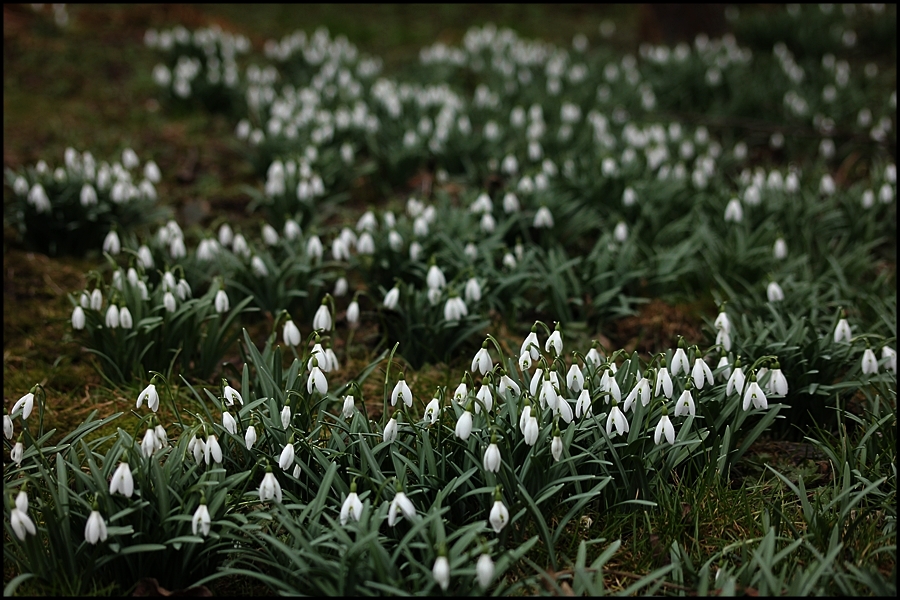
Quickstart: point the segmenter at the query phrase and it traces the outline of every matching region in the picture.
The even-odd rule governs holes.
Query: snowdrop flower
[[[112,255],[118,255],[121,250],[121,243],[118,235],[115,230],[110,230],[105,238],[102,246],[102,250]]]
[[[17,441],[17,442],[13,447],[11,451],[10,456],[16,466],[20,466],[23,459],[24,453],[24,446],[21,441]],[[21,434],[20,437],[21,440]]]
[[[318,235],[313,235],[307,240],[306,249],[306,253],[311,259],[320,260],[324,253],[324,247]]]
[[[267,467],[266,472],[259,488],[260,501],[266,501],[274,499],[280,504],[282,501],[282,490],[280,484],[273,473],[271,467]]]
[[[154,383],[151,382],[139,395],[136,402],[136,408],[140,408],[142,405],[145,398],[148,406],[153,412],[157,412],[159,405],[159,396]]]
[[[4,414],[3,423],[3,434],[6,439],[12,439],[14,432],[14,427],[12,419],[9,414]]]
[[[192,518],[192,532],[195,536],[199,534],[205,537],[209,534],[211,523],[211,518],[206,504],[203,501],[198,507]]]
[[[397,437],[398,429],[398,422],[393,416],[387,423],[383,432],[383,442],[393,443]]]
[[[718,370],[724,368],[720,373],[721,377],[727,381],[731,375],[731,367],[727,356],[722,356],[719,361],[716,368]]]
[[[160,447],[158,438],[153,428],[148,428],[146,431],[141,443],[142,456],[148,458]]]
[[[145,270],[149,270],[154,267],[154,263],[152,255],[150,249],[145,245],[141,245],[138,250],[138,262]]]
[[[489,385],[490,381],[490,377],[486,375],[476,395],[476,401],[474,406],[476,415],[482,409],[482,405],[486,411],[491,411],[493,404],[493,397]]]
[[[671,375],[675,376],[682,372],[687,373],[690,371],[689,362],[684,347],[684,343],[683,339],[679,339],[679,345],[673,356],[671,364]]]
[[[472,361],[470,370],[474,373],[479,372],[483,375],[487,374],[493,367],[493,364],[487,348],[488,342],[486,339],[482,345],[482,346],[476,354]]]
[[[676,403],[674,416],[678,417],[679,416],[689,415],[692,417],[696,416],[696,407],[692,395],[690,381],[688,381],[687,385]]]
[[[650,380],[642,375],[641,377],[626,397],[623,407],[623,412],[628,412],[636,400],[639,400],[644,407],[650,402]]]
[[[698,389],[702,389],[705,383],[709,383],[710,385],[714,385],[714,381],[712,372],[709,366],[701,357],[697,357],[694,362],[694,366],[692,370],[692,377],[694,386]]]
[[[520,203],[518,197],[512,192],[507,192],[504,196],[502,201],[503,209],[505,213],[510,214],[515,213],[520,211]]]
[[[405,380],[403,373],[401,373],[398,380],[393,389],[391,395],[391,405],[395,407],[399,398],[407,407],[411,407],[413,402],[413,395],[408,385]]]
[[[545,351],[549,353],[553,349],[558,356],[562,356],[563,344],[560,330],[559,329],[559,324],[557,321],[556,327],[545,343]]]
[[[252,447],[258,439],[257,433],[254,425],[250,425],[247,429],[245,433],[245,444],[248,450],[252,449]]]
[[[520,355],[529,354],[532,361],[537,360],[540,356],[540,345],[538,340],[536,331],[537,329],[536,325],[532,327],[530,332],[526,337],[522,344],[520,351]]]
[[[732,394],[736,394],[740,396],[744,388],[745,378],[741,365],[740,357],[734,361],[734,368],[726,384],[726,396],[731,396]]]
[[[780,363],[776,361],[772,369],[766,390],[769,395],[774,394],[782,396],[786,396],[788,392],[788,383],[780,367]],[[872,357],[874,360],[874,353]]]
[[[768,284],[767,289],[767,298],[769,302],[774,302],[783,301],[785,296],[783,290],[777,282],[773,281]]]
[[[878,362],[873,350],[870,348],[866,348],[861,359],[861,369],[863,374],[869,374],[873,375],[878,373]]]
[[[539,433],[539,425],[535,416],[533,416],[529,409],[529,415],[525,421],[525,425],[523,431],[524,439],[527,445],[532,446],[536,443]]]
[[[730,334],[728,329],[718,329],[716,337],[716,344],[722,346],[726,352],[731,350],[731,341]]]
[[[896,354],[895,350],[885,345],[882,349],[882,360],[886,361],[885,365],[886,369],[891,371],[897,374],[896,358]]]
[[[470,400],[470,404],[463,413],[458,420],[455,429],[455,435],[464,441],[466,441],[471,433],[473,424],[473,417],[472,413],[469,409],[472,404]]]
[[[229,301],[228,297],[226,293],[223,289],[219,289],[215,296],[214,302],[215,310],[220,314],[227,312],[229,309]]]
[[[590,393],[587,389],[582,389],[576,403],[575,412],[575,416],[580,419],[583,415],[586,417],[592,415],[592,405]]]
[[[629,424],[626,417],[619,408],[617,402],[614,401],[606,422],[606,431],[608,436],[613,436],[612,430],[614,426],[618,435],[623,435],[629,431]]]
[[[340,515],[340,523],[344,527],[351,517],[358,522],[360,520],[363,509],[363,505],[357,494],[355,480],[350,484],[350,491],[341,508]]]
[[[397,516],[401,514],[408,520],[412,521],[416,514],[415,507],[403,491],[398,484],[398,489],[394,497],[389,506],[388,513],[388,524],[392,527],[395,525]]]
[[[580,367],[577,362],[573,362],[568,371],[566,377],[566,384],[568,389],[573,393],[578,393],[583,389],[584,381],[584,376]]]
[[[205,444],[202,439],[195,435],[189,442],[188,450],[192,453],[198,465],[203,461],[205,448]]]
[[[506,397],[506,393],[508,390],[512,392],[513,397],[518,397],[521,392],[518,384],[503,370],[498,386],[498,391],[501,397]]]
[[[98,542],[107,540],[107,527],[105,521],[96,508],[96,502],[95,507],[90,514],[85,527],[85,539],[89,544],[96,545]]]
[[[163,300],[163,305],[165,309],[168,313],[173,313],[176,309],[176,300],[174,295],[171,291],[167,291],[164,295]]]
[[[301,229],[299,225],[295,220],[291,219],[287,219],[284,226],[284,234],[285,238],[292,241],[298,238],[302,233]]]
[[[301,341],[301,335],[299,329],[290,317],[285,323],[283,329],[283,339],[285,344],[294,347],[298,346]]]
[[[436,423],[440,414],[440,405],[439,400],[436,396],[426,405],[423,416],[423,420],[432,424]]]
[[[604,361],[604,359],[597,348],[598,342],[595,340],[592,345],[586,356],[586,361],[595,367],[599,367]]]
[[[780,236],[775,242],[773,248],[773,255],[776,260],[782,260],[786,258],[787,254],[787,246],[785,240]]]
[[[344,397],[342,409],[342,415],[344,419],[351,419],[355,411],[355,400],[352,395],[348,395]]]
[[[550,210],[546,206],[542,205],[535,214],[533,223],[533,227],[538,228],[552,228],[554,225],[554,220]]]
[[[671,399],[673,388],[671,377],[664,361],[657,374],[654,396],[659,396],[661,391],[664,396],[668,399]]]
[[[291,436],[289,442],[286,443],[279,457],[279,467],[286,471],[294,463],[295,451],[293,441],[293,436]]]
[[[257,276],[262,277],[267,277],[269,273],[264,261],[261,257],[257,255],[253,255],[251,259],[251,269]]]
[[[327,295],[318,308],[313,320],[313,330],[323,330],[327,331],[331,330],[333,322],[329,308],[327,304]]]
[[[398,304],[400,291],[396,284],[392,289],[388,291],[384,298],[383,303],[384,307],[389,310],[394,310]]]
[[[307,391],[311,394],[314,387],[323,396],[326,394],[328,387],[327,381],[322,370],[318,365],[318,361],[314,356],[313,363],[307,382]]]
[[[29,192],[27,197],[28,203],[33,205],[37,213],[50,212],[52,208],[51,204],[46,192],[40,183],[34,184]]]
[[[509,269],[513,269],[516,267],[517,263],[515,256],[511,253],[507,251],[502,258],[502,262],[503,266]]]
[[[33,410],[35,397],[34,392],[29,392],[21,397],[13,406],[11,413],[15,414],[19,408],[22,408],[22,418],[27,420]]]
[[[114,304],[110,304],[106,313],[105,319],[105,323],[108,328],[118,328],[120,323],[118,306]]]
[[[133,495],[134,485],[132,474],[128,462],[121,462],[113,474],[110,481],[109,488],[109,493],[112,494],[117,492],[129,498]]]
[[[217,464],[221,464],[223,457],[221,448],[217,440],[217,436],[213,435],[209,435],[204,445],[204,461],[209,466],[210,462],[211,457]]]
[[[92,292],[90,298],[90,308],[93,310],[98,311],[102,309],[103,298],[102,293],[99,288],[95,288]]]
[[[223,426],[229,434],[235,435],[237,430],[237,425],[236,421],[232,415],[226,410],[223,414]]]
[[[753,408],[764,409],[768,408],[766,396],[756,381],[756,375],[751,372],[749,385],[748,385],[743,397],[742,407],[744,411],[749,410],[752,402]]]
[[[674,444],[675,436],[674,427],[667,413],[665,406],[663,408],[663,413],[654,431],[654,441],[657,446],[662,442],[663,436],[670,445]]]
[[[843,342],[850,343],[852,336],[851,329],[847,320],[845,317],[841,317],[836,325],[833,336],[834,343],[839,343]]]
[[[279,241],[279,237],[277,231],[269,224],[267,223],[262,226],[262,236],[263,240],[267,245],[272,246],[276,245]]]
[[[241,394],[231,386],[226,384],[223,390],[223,396],[226,402],[229,406],[233,406],[236,399],[243,406],[243,400]]]
[[[291,410],[289,405],[285,404],[280,414],[281,423],[283,428],[286,429],[290,423],[291,419]]]
[[[444,320],[453,324],[469,314],[469,310],[462,298],[454,294],[455,295],[450,296],[444,304]]]
[[[551,442],[551,453],[554,461],[558,462],[561,457],[563,449],[563,445],[561,437],[560,438],[558,427]]]
[[[347,310],[346,315],[347,320],[350,327],[356,327],[359,322],[359,317],[360,311],[358,302],[355,298],[348,306]]]
[[[492,434],[492,440],[484,454],[483,461],[484,470],[498,474],[501,464],[501,456],[499,448],[496,442],[496,436]]]
[[[25,540],[27,534],[36,535],[36,528],[31,518],[27,515],[28,503],[27,493],[23,490],[18,493],[10,514],[10,523],[13,530],[16,535],[21,541]]]
[[[495,494],[495,500],[489,515],[489,521],[495,532],[498,533],[506,526],[509,521],[509,514],[508,510],[500,498],[499,487]]]
[[[480,555],[476,565],[476,578],[478,583],[482,590],[486,590],[493,579],[494,575],[494,563],[490,555],[486,553]]]
[[[453,400],[457,402],[462,403],[466,399],[468,391],[465,376],[463,376],[459,384],[455,390],[453,396]]]
[[[542,407],[548,406],[552,409],[556,409],[558,404],[559,398],[556,387],[552,381],[549,374],[542,374],[540,369],[536,374],[536,378],[540,378],[541,382],[538,397]]]
[[[482,296],[480,284],[476,278],[472,277],[467,280],[465,287],[465,302],[479,302]]]
[[[738,223],[743,220],[743,212],[741,202],[736,198],[732,198],[727,204],[724,216],[725,221]]]

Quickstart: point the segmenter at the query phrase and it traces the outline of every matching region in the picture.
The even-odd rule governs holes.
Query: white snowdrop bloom
[[[397,516],[401,514],[408,520],[412,521],[416,514],[415,507],[403,491],[398,490],[395,495],[389,506],[388,513],[388,525],[392,527],[395,525]]]
[[[738,223],[743,220],[743,210],[740,201],[735,197],[730,200],[726,206],[724,217],[725,221]]]
[[[234,236],[232,229],[226,222],[220,226],[217,234],[218,238],[219,244],[224,247],[230,246],[233,242]]]
[[[784,187],[785,191],[790,193],[794,193],[799,190],[800,183],[799,180],[799,176],[794,172],[790,172],[785,179],[785,183]]]
[[[549,353],[551,349],[559,356],[561,356],[563,351],[563,344],[561,332],[557,326],[545,342],[545,351]]]
[[[302,233],[301,229],[299,225],[295,220],[291,219],[287,219],[284,226],[284,234],[285,238],[292,241],[300,237]]]
[[[237,425],[236,421],[230,412],[227,411],[223,412],[223,426],[229,434],[235,435],[237,430]]]
[[[249,258],[252,252],[246,239],[242,234],[239,233],[234,236],[232,243],[232,252],[236,255],[245,258]]]
[[[577,363],[573,362],[568,371],[566,377],[566,385],[570,392],[577,393],[583,389],[584,383],[584,376],[580,367]]]
[[[641,377],[626,397],[623,406],[623,411],[626,412],[631,408],[635,401],[640,401],[643,406],[647,406],[649,404],[651,395],[651,387],[649,379],[642,376]]]
[[[482,296],[481,288],[477,279],[472,277],[467,280],[465,287],[465,302],[479,302]]]
[[[81,330],[85,327],[86,321],[86,317],[82,306],[77,305],[73,311],[71,321],[73,329],[77,330]]]
[[[157,164],[152,160],[150,160],[145,164],[143,173],[145,178],[152,183],[159,183],[162,177],[161,172]]]
[[[893,201],[894,197],[894,191],[890,183],[884,183],[879,189],[878,198],[882,203],[887,204]]]
[[[498,533],[508,524],[510,516],[508,510],[501,500],[499,498],[495,500],[489,515],[489,521],[495,532]]]
[[[555,462],[559,461],[561,457],[563,449],[563,445],[562,440],[560,436],[557,435],[552,438],[551,444],[551,454]]]
[[[484,213],[481,217],[479,224],[480,229],[485,233],[492,233],[496,228],[496,221],[493,216],[489,213]]]
[[[113,329],[118,328],[120,324],[119,311],[118,306],[114,304],[110,304],[107,310],[105,317],[105,323],[106,327]]]
[[[877,374],[878,370],[878,362],[873,350],[870,348],[865,348],[861,361],[861,369],[863,374]]]
[[[479,372],[484,375],[490,371],[494,366],[487,347],[487,341],[485,341],[474,357],[472,361],[470,370],[474,373]]]
[[[436,265],[432,264],[429,268],[426,275],[426,283],[429,288],[436,289],[442,289],[446,284],[446,280],[443,271]]]
[[[664,438],[670,445],[674,444],[675,436],[674,427],[668,415],[664,413],[661,417],[654,431],[654,441],[656,445],[660,444]]]
[[[341,277],[336,280],[333,292],[334,297],[342,297],[346,295],[349,291],[349,283],[345,277]]]
[[[383,303],[384,307],[390,310],[395,309],[399,301],[400,292],[398,287],[394,286],[392,289],[387,292],[384,298]]]
[[[486,553],[480,555],[476,565],[476,579],[481,589],[486,590],[492,581],[494,576],[494,563],[490,555]]]
[[[458,296],[450,296],[444,306],[444,320],[448,321],[452,323],[458,321],[469,314],[468,308],[466,308],[466,303]]]
[[[726,329],[718,329],[716,337],[716,344],[722,346],[726,352],[731,350],[731,339],[729,331]]]
[[[774,368],[770,371],[770,375],[766,391],[769,394],[774,394],[782,396],[786,396],[788,392],[788,382],[781,369],[780,364],[776,362]],[[872,356],[874,360],[874,353]]]
[[[502,461],[499,446],[493,442],[489,444],[489,445],[484,454],[483,461],[483,466],[486,471],[495,473],[499,472]]]
[[[333,321],[328,304],[323,300],[314,316],[312,326],[313,330],[319,331],[320,330],[329,331],[332,329]]]
[[[512,192],[507,192],[504,196],[502,201],[503,207],[504,212],[508,214],[519,212],[521,208],[519,200],[517,196]]]
[[[138,262],[145,270],[149,270],[153,269],[154,265],[154,261],[150,249],[145,245],[141,245],[138,250]]]
[[[768,284],[767,289],[767,298],[769,302],[774,302],[783,301],[785,296],[783,290],[777,282],[773,281]]]
[[[340,522],[343,527],[351,518],[359,522],[363,509],[363,505],[355,490],[356,489],[355,484],[351,484],[351,491],[348,495],[343,504],[340,513]]]
[[[393,251],[397,252],[401,250],[403,246],[403,238],[396,230],[392,229],[388,233],[388,242],[390,247]]]
[[[894,349],[885,345],[882,349],[882,358],[885,362],[885,368],[891,371],[895,374],[897,373],[896,358],[896,353]]]
[[[276,230],[269,224],[267,223],[262,226],[262,236],[263,240],[267,245],[272,246],[277,245],[279,240],[279,236]]]
[[[612,431],[614,427],[618,435],[623,435],[629,431],[629,424],[626,417],[616,403],[614,403],[607,418],[606,427],[607,436],[613,437],[614,435]]]
[[[658,370],[654,394],[656,396],[660,395],[661,391],[666,398],[671,399],[673,388],[671,377],[667,368],[664,366]]]
[[[209,435],[206,440],[203,447],[204,457],[204,462],[210,466],[211,460],[218,464],[222,464],[223,456],[222,451],[217,439],[217,435]]]
[[[253,255],[251,259],[250,265],[252,270],[257,276],[262,277],[267,277],[269,274],[268,268],[262,258],[258,255]]]
[[[575,411],[575,416],[581,419],[582,415],[589,416],[592,414],[592,403],[589,390],[585,389],[582,389],[576,402]]]
[[[625,207],[634,205],[637,201],[637,197],[636,193],[634,189],[630,187],[626,187],[623,193],[622,198],[622,202]]]
[[[295,454],[294,444],[290,442],[284,445],[284,447],[279,457],[279,467],[286,471],[293,465]]]
[[[690,371],[690,365],[685,351],[683,347],[679,346],[676,350],[673,356],[670,364],[671,368],[670,371],[671,375],[675,376],[682,372],[687,373]]]
[[[368,230],[364,230],[360,235],[357,242],[357,252],[361,255],[372,255],[375,251],[375,245],[374,238]]]
[[[348,306],[346,316],[348,324],[352,327],[356,327],[359,322],[360,310],[358,302],[354,298]]]
[[[539,433],[539,425],[536,418],[532,415],[529,414],[528,418],[526,419],[523,433],[524,439],[527,445],[532,446],[536,443]]]
[[[724,369],[720,373],[721,377],[727,381],[731,375],[731,366],[727,356],[722,356],[719,360],[716,369]]]
[[[317,235],[313,235],[307,240],[306,249],[306,254],[311,258],[315,260],[320,260],[324,253],[324,247],[319,236]]]
[[[292,412],[289,405],[285,404],[281,411],[280,416],[281,423],[283,428],[287,429],[291,421]]]
[[[517,383],[504,372],[498,384],[498,391],[502,397],[505,397],[507,391],[511,391],[513,396],[514,397],[518,397],[521,392]]]
[[[773,255],[776,260],[782,260],[786,258],[787,254],[787,248],[786,241],[780,236],[775,242],[773,246]]]
[[[230,307],[229,299],[226,293],[223,289],[218,290],[214,299],[214,304],[215,308],[218,313],[224,313],[228,311]]]
[[[834,343],[839,343],[843,342],[850,343],[852,336],[851,328],[846,318],[842,317],[839,320],[835,328],[833,336]]]
[[[754,408],[763,409],[768,409],[767,398],[751,372],[751,380],[743,397],[742,407],[745,411],[750,409],[751,403]]]
[[[127,462],[121,462],[113,474],[110,480],[109,489],[109,494],[119,493],[130,498],[134,491],[134,483],[131,471]]]
[[[476,394],[476,401],[474,405],[475,413],[480,413],[482,405],[486,411],[490,411],[493,406],[493,396],[489,386],[485,383],[483,383]]]
[[[827,195],[831,195],[835,193],[836,189],[836,185],[833,179],[830,175],[826,173],[822,177],[820,181],[819,189],[820,193]]]
[[[131,329],[133,326],[133,319],[130,311],[127,306],[122,306],[119,312],[119,322],[120,326],[124,329]]]
[[[122,154],[122,164],[126,169],[130,170],[136,168],[139,164],[139,160],[137,155],[134,150],[130,148],[126,148]]]
[[[247,429],[246,433],[244,433],[244,444],[246,444],[248,450],[250,450],[256,442],[257,438],[256,432],[256,428],[254,425],[250,425]]]
[[[470,261],[474,261],[478,254],[477,248],[473,242],[468,242],[464,248],[464,253]]]
[[[710,386],[714,385],[713,373],[709,366],[702,358],[699,357],[695,359],[693,368],[691,372],[694,386],[698,389],[702,389],[707,382]]]
[[[413,395],[407,383],[401,374],[400,378],[396,383],[391,394],[391,405],[396,406],[398,400],[402,401],[407,407],[411,407],[413,403]]]
[[[89,516],[85,528],[85,540],[95,546],[98,542],[106,540],[108,536],[106,522],[97,510],[93,510]]]
[[[676,402],[676,404],[674,416],[678,417],[679,416],[689,415],[693,417],[696,415],[696,408],[690,388],[689,387],[684,390],[679,398]]]
[[[542,205],[535,214],[533,224],[534,228],[552,228],[554,225],[553,217],[548,207]]]
[[[235,399],[241,405],[243,405],[243,400],[241,394],[230,385],[225,385],[223,392],[223,397],[228,406],[233,406],[235,403]]]
[[[420,260],[422,252],[422,245],[416,240],[410,244],[409,251],[410,260],[414,262],[418,262]]]
[[[272,472],[270,467],[268,468],[260,485],[258,493],[261,501],[263,502],[274,499],[278,503],[282,503],[282,490],[280,484]]]
[[[300,343],[302,338],[299,329],[293,321],[292,319],[288,319],[285,323],[283,329],[283,340],[285,344],[292,347],[297,347]]]
[[[627,240],[628,236],[628,227],[624,222],[620,221],[616,226],[614,230],[614,238],[618,243],[623,243]]]
[[[323,371],[317,364],[314,364],[310,370],[307,382],[307,391],[311,394],[313,389],[316,389],[323,397],[327,392],[328,384]]]
[[[734,368],[728,379],[726,386],[726,396],[730,396],[734,394],[740,395],[744,389],[745,377],[739,361],[735,361]]]
[[[464,441],[466,441],[471,433],[473,424],[473,414],[466,409],[459,418],[455,427],[455,435]]]

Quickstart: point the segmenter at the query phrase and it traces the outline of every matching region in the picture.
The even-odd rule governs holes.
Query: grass
[[[469,26],[489,21],[516,29],[521,36],[568,45],[574,32],[596,33],[603,19],[615,18],[619,28],[610,45],[633,51],[638,41],[661,39],[659,15],[650,8],[586,5],[353,5],[255,6],[225,4],[201,6],[69,6],[70,26],[60,31],[49,16],[24,5],[4,5],[4,167],[17,168],[44,159],[60,164],[66,146],[92,151],[98,157],[112,155],[128,144],[158,163],[165,176],[158,189],[164,203],[174,209],[187,231],[226,222],[251,225],[245,186],[258,183],[233,138],[234,122],[199,110],[172,114],[160,107],[150,73],[157,57],[140,42],[147,27],[221,25],[224,30],[245,32],[257,48],[265,40],[323,24],[335,35],[344,34],[364,51],[383,57],[387,73],[402,70],[424,45],[438,41],[457,44]],[[556,554],[575,557],[579,539],[622,539],[620,550],[606,563],[604,585],[609,592],[623,591],[646,574],[671,564],[674,543],[696,569],[725,548],[734,548],[726,562],[737,568],[750,562],[740,542],[764,539],[772,527],[782,548],[794,532],[808,533],[802,502],[771,469],[793,482],[806,480],[811,501],[830,502],[839,493],[843,467],[804,444],[788,445],[770,440],[753,448],[726,480],[682,482],[673,474],[671,491],[657,507],[626,506],[604,512],[593,506],[562,535]],[[95,409],[106,415],[123,410],[127,416],[98,433],[136,429],[139,417],[128,414],[143,384],[110,389],[70,334],[71,307],[65,295],[84,288],[84,274],[97,264],[99,256],[50,258],[31,252],[4,223],[4,404],[9,406],[37,382],[48,391],[47,424],[64,435]],[[673,345],[677,335],[698,340],[705,326],[702,315],[715,313],[712,294],[657,298],[599,332],[585,329],[566,343],[587,349],[592,338],[645,355]],[[886,516],[873,511],[858,519],[842,550],[842,560],[896,578],[896,552],[882,552]],[[405,369],[407,381],[417,390],[431,390],[457,379],[468,358],[415,370]],[[354,334],[359,346],[344,359],[335,380],[360,371],[380,353],[377,331],[362,329]],[[268,589],[252,580],[231,575],[209,585],[216,595],[264,595]],[[370,418],[381,418],[384,369],[378,367],[361,388]],[[492,330],[501,343],[515,349],[522,336],[513,326],[496,319]],[[376,192],[361,181],[344,211],[368,204]],[[689,577],[668,580],[658,592],[676,594],[695,590]],[[565,564],[545,579],[570,590],[574,565]],[[527,556],[535,565],[549,566],[549,552],[538,543]],[[269,323],[262,319],[252,327],[251,338],[261,343],[268,334]],[[606,543],[589,546],[586,563],[591,564],[607,547]],[[831,444],[859,443],[859,429]],[[174,386],[178,401],[193,401],[185,386]],[[805,548],[795,559],[810,565],[816,554]],[[848,516],[825,511],[838,528]],[[125,593],[125,589],[96,589],[91,595]],[[740,584],[737,592],[756,595],[757,587]],[[160,416],[164,423],[171,404],[163,397]],[[46,591],[26,584],[19,593]],[[15,574],[4,567],[5,583]],[[236,348],[230,362],[240,364]]]

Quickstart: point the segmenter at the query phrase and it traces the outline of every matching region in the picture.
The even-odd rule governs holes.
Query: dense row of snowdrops
[[[840,190],[827,166],[840,150],[832,136],[843,128],[857,130],[876,146],[891,138],[896,91],[859,106],[857,90],[881,79],[873,63],[857,73],[832,53],[802,67],[785,45],[775,45],[771,93],[778,96],[783,124],[812,123],[820,137],[817,160],[800,168],[748,168],[750,146],[739,139],[727,147],[706,129],[652,118],[670,87],[703,81],[696,103],[729,114],[726,89],[742,87],[756,56],[730,37],[669,48],[648,46],[620,60],[590,59],[582,35],[569,51],[489,27],[471,29],[459,49],[438,45],[422,50],[423,82],[401,83],[379,76],[380,60],[361,56],[346,39],[301,32],[266,45],[267,67],[249,66],[243,82],[235,59],[250,50],[246,39],[216,29],[147,31],[146,44],[170,54],[152,75],[171,96],[237,112],[236,138],[246,141],[265,181],[252,206],[265,212],[259,240],[228,223],[200,233],[194,250],[174,219],[142,242],[137,225],[155,220],[160,169],[128,148],[118,160],[98,163],[90,153],[67,149],[62,168],[44,163],[6,177],[17,199],[20,231],[56,251],[102,246],[110,268],[89,273],[87,289],[72,296],[72,326],[110,381],[148,383],[135,402],[142,429],[90,439],[90,434],[119,416],[92,418],[51,447],[43,427],[44,391],[37,385],[4,416],[4,433],[14,467],[8,470],[9,526],[22,547],[21,573],[63,579],[69,590],[83,590],[94,574],[127,588],[139,576],[180,560],[170,584],[210,580],[217,565],[256,569],[251,547],[268,558],[273,590],[303,591],[305,569],[290,570],[292,551],[312,563],[358,557],[356,542],[374,539],[392,559],[402,554],[412,567],[401,568],[372,549],[354,577],[338,568],[318,590],[358,592],[368,578],[386,590],[431,589],[514,591],[502,575],[540,539],[556,567],[555,543],[582,509],[653,501],[674,469],[697,476],[713,457],[720,477],[788,407],[789,380],[805,381],[793,394],[813,394],[806,361],[782,374],[785,340],[756,341],[750,312],[791,315],[786,301],[806,290],[793,271],[818,249],[848,236],[877,240],[895,218],[896,168],[887,154],[875,153],[868,180]],[[563,352],[562,332],[573,317],[596,318],[557,290],[561,279],[534,272],[532,265],[587,254],[574,273],[598,307],[634,287],[640,269],[659,282],[676,263],[658,258],[681,246],[646,251],[644,242],[697,215],[714,215],[721,263],[746,265],[746,245],[756,249],[754,268],[785,278],[751,281],[752,299],[732,293],[711,326],[716,341],[677,347],[650,357],[594,346],[585,352]],[[895,398],[895,334],[870,316],[851,333],[848,317],[831,300],[829,314],[810,317],[805,346],[826,349],[814,367]],[[514,321],[535,298],[560,321],[553,328],[538,321],[514,356],[489,334],[458,385],[412,391],[394,354],[415,359],[429,345],[450,352],[486,330],[489,309]],[[437,162],[435,182],[406,200],[405,212],[368,210],[353,226],[324,225],[356,176],[375,173],[386,181],[403,181],[428,159]],[[335,348],[339,307],[349,342],[361,320],[376,320],[394,347],[339,387],[327,380],[341,370]],[[791,230],[834,209],[853,216],[866,210],[862,232],[836,228],[823,244]],[[244,370],[212,391],[198,388],[239,340]],[[385,369],[384,408],[379,422],[369,420],[361,389],[375,368]],[[54,553],[77,547],[62,569],[38,550],[28,501],[38,502],[40,532]],[[272,333],[260,349],[240,327],[257,310],[272,315]],[[487,74],[469,98],[445,83],[461,68]],[[802,154],[810,149],[776,130],[766,142],[770,150]],[[572,506],[552,527],[540,516],[553,501]],[[306,554],[305,545],[319,535],[343,550]],[[163,424],[156,412],[169,397],[176,423]],[[864,279],[866,271],[840,262],[844,276]],[[311,333],[304,341],[298,318],[313,315]],[[457,182],[465,188],[459,199],[444,191]],[[112,551],[99,557],[90,549],[102,542]],[[409,522],[406,534],[392,534],[402,518]],[[63,243],[78,228],[92,234]],[[708,271],[709,263],[694,262],[692,273]],[[196,400],[182,405],[174,387]],[[140,567],[128,557],[146,553]],[[285,370],[283,352],[296,358]],[[736,581],[728,572],[715,585]]]

